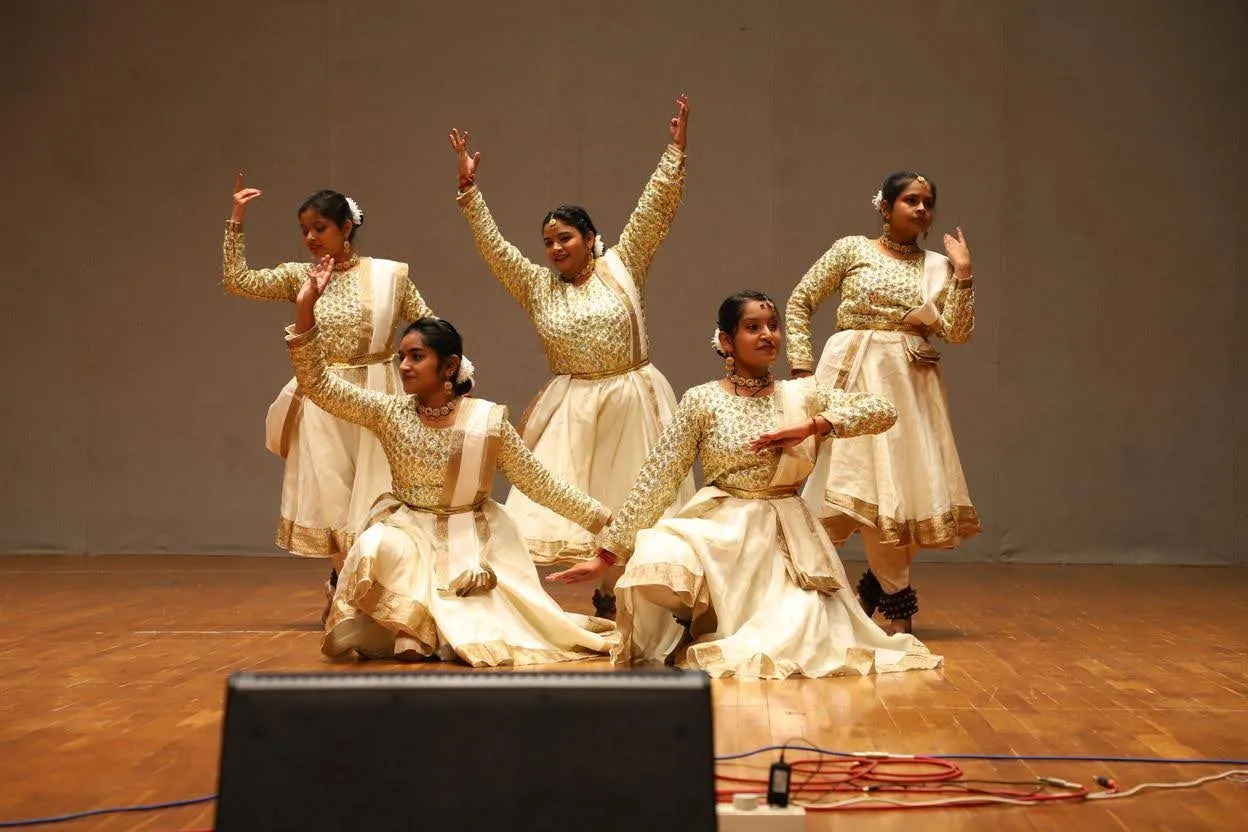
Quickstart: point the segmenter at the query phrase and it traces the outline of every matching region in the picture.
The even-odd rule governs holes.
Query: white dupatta
[[[362,321],[359,332],[358,353],[345,363],[330,365],[331,369],[358,367],[366,370],[365,386],[369,389],[388,392],[387,375],[397,312],[398,288],[407,277],[407,264],[377,258],[361,258],[361,267],[364,272],[360,280]],[[293,377],[283,388],[270,406],[266,416],[266,449],[284,458],[288,455],[290,443],[302,409],[304,396]]]

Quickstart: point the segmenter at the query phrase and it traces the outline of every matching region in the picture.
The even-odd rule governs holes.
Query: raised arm
[[[478,250],[493,274],[527,311],[530,303],[529,286],[534,281],[544,279],[546,270],[528,259],[502,236],[475,182],[480,159],[480,152],[468,155],[469,132],[461,134],[454,128],[449,135],[452,148],[458,159],[459,188],[457,201],[473,235]]]
[[[299,389],[318,406],[335,417],[357,424],[374,431],[378,430],[393,397],[352,384],[332,374],[327,365],[319,331],[315,322],[314,305],[333,275],[333,260],[327,255],[312,270],[296,298],[296,323],[288,328],[286,339]]]
[[[294,301],[297,293],[304,280],[306,269],[302,264],[286,263],[275,268],[254,270],[248,268],[245,256],[244,216],[247,204],[261,196],[262,190],[244,187],[244,175],[240,172],[236,178],[231,217],[227,222],[223,247],[223,287],[229,293],[253,299],[265,300]]]
[[[434,316],[433,312],[408,276],[408,266],[404,264],[399,279],[401,283],[401,295],[399,307],[399,314],[401,319],[410,323],[424,317]]]
[[[599,532],[610,517],[609,511],[600,502],[557,478],[536,459],[512,425],[504,419],[501,426],[501,442],[498,459],[500,468],[509,481],[529,498],[595,534]]]
[[[678,113],[671,121],[669,128],[672,140],[661,157],[658,165],[647,184],[620,237],[615,249],[639,288],[643,287],[651,260],[671,227],[682,198],[685,176],[685,151],[687,143],[688,98],[683,94],[677,99]]]
[[[841,238],[807,271],[788,299],[785,315],[785,328],[788,341],[787,354],[791,372],[794,376],[809,375],[814,369],[813,353],[810,332],[811,320],[819,305],[837,291],[852,259],[852,242],[850,238]]]
[[[830,434],[837,438],[844,438],[883,433],[892,427],[897,419],[897,411],[889,400],[879,394],[860,392],[848,392],[816,383],[816,398],[820,411],[816,416],[831,425]],[[830,431],[819,431],[825,434]]]
[[[940,316],[935,327],[935,334],[952,344],[962,344],[969,340],[975,325],[975,298],[973,286],[972,268],[969,248],[961,228],[955,228],[957,236],[945,234],[943,240],[950,263],[951,275],[939,300]]]

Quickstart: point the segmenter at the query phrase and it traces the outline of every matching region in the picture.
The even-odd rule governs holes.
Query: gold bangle
[[[228,219],[226,223],[226,228],[228,231],[240,233],[243,231],[243,222],[230,219]]]

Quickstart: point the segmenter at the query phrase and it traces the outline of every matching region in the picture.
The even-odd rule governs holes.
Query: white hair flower
[[[348,196],[345,199],[351,214],[351,220],[358,228],[363,222],[363,213],[358,204],[354,199]]]
[[[721,331],[717,325],[713,332],[711,343],[713,350],[718,354],[722,356],[726,355],[724,354],[720,339]]]
[[[872,199],[872,204],[876,211],[881,211],[882,209],[883,198],[882,189],[876,193]]]
[[[603,256],[604,250],[605,250],[604,245],[603,237],[599,232],[595,236],[595,242],[593,246],[593,252],[594,256],[599,257]]]
[[[455,380],[457,385],[474,379],[475,367],[467,356],[461,356]]]

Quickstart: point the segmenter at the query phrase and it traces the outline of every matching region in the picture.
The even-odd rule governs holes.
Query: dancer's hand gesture
[[[681,93],[676,102],[679,109],[677,115],[671,119],[669,129],[674,144],[683,151],[687,148],[687,124],[689,112],[689,104],[687,94]]]
[[[959,278],[966,278],[972,276],[971,254],[961,227],[955,227],[956,237],[947,233],[943,237],[943,242],[947,255],[954,270],[955,276]]]
[[[456,127],[448,135],[452,149],[457,154],[459,186],[460,190],[465,190],[475,182],[475,177],[480,161],[480,153],[476,152],[470,156],[467,149],[470,137],[470,132],[466,131],[461,135]]]
[[[589,560],[575,565],[565,570],[548,575],[546,579],[549,582],[570,583],[579,583],[600,578],[607,570],[609,565],[606,560],[598,555]]]
[[[260,197],[263,193],[260,189],[244,187],[244,175],[241,171],[236,177],[233,196],[233,206],[230,220],[237,222],[243,222],[247,203]]]
[[[316,324],[314,307],[333,277],[334,259],[329,255],[325,255],[321,260],[309,269],[307,278],[297,294],[296,301],[296,332],[301,333],[311,329]]]
[[[750,443],[749,448],[753,453],[761,453],[771,449],[782,449],[796,446],[809,437],[819,433],[820,417],[815,417],[796,424],[788,426],[760,435]]]

